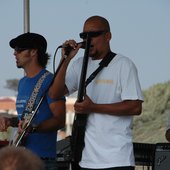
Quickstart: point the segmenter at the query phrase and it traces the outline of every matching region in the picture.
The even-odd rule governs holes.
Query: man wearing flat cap
[[[19,121],[19,132],[22,132],[22,128],[25,120],[28,119],[44,95],[43,100],[34,117],[29,128],[28,127],[29,131],[25,137],[21,140],[21,144],[35,153],[43,160],[44,160],[47,166],[47,170],[53,170],[57,169],[57,165],[53,165],[57,162],[55,161],[56,155],[56,146],[57,130],[63,128],[65,124],[65,99],[64,97],[53,100],[49,97],[48,93],[48,89],[51,83],[53,78],[53,74],[46,70],[46,66],[50,56],[46,53],[47,47],[47,41],[42,35],[34,33],[25,33],[13,39],[9,43],[10,47],[14,49],[14,55],[16,60],[16,64],[18,68],[23,68],[25,72],[25,76],[19,81],[18,89],[18,93],[16,103],[16,107],[18,114],[18,119],[12,118],[8,118],[0,117],[0,130],[2,131],[6,130],[10,126],[14,127],[17,126]]]

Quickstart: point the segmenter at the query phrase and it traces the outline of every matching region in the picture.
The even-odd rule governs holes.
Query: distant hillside
[[[143,90],[144,96],[143,111],[141,115],[134,118],[134,140],[135,142],[148,143],[156,143],[167,142],[165,138],[165,131],[166,129],[168,112],[170,112],[170,81],[166,82],[157,84],[144,91]]]

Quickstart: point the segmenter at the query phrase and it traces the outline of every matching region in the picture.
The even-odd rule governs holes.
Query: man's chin
[[[22,67],[17,65],[17,68],[22,68]]]
[[[93,59],[91,60],[96,60],[97,56],[96,54],[92,53],[89,54],[89,56]]]

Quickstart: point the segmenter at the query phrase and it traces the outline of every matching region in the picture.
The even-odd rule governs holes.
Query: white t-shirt
[[[82,159],[79,166],[86,168],[104,168],[124,166],[134,166],[134,158],[132,138],[132,116],[114,116],[105,114],[91,113],[88,118],[85,135],[85,147],[82,154]],[[108,67],[104,68],[87,87],[86,92],[93,102],[98,104],[115,103],[120,102],[124,100],[137,100],[135,99],[143,100],[140,84],[138,78],[137,70],[134,64],[131,60],[126,57],[117,54],[113,60],[109,63]],[[83,58],[78,58],[71,66],[66,76],[66,83],[69,93],[75,92],[79,86],[82,62]],[[90,57],[88,63],[87,75],[87,79],[98,66],[101,60],[93,60],[92,61]]]

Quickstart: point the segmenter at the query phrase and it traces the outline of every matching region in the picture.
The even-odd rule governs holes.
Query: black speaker
[[[155,152],[153,166],[153,170],[170,170],[170,143],[157,143],[155,148]]]
[[[71,157],[71,153],[70,140],[70,136],[66,137],[66,138],[59,141],[57,141],[57,156],[56,161],[57,159],[58,168],[56,169],[61,170],[68,170],[70,169]]]

